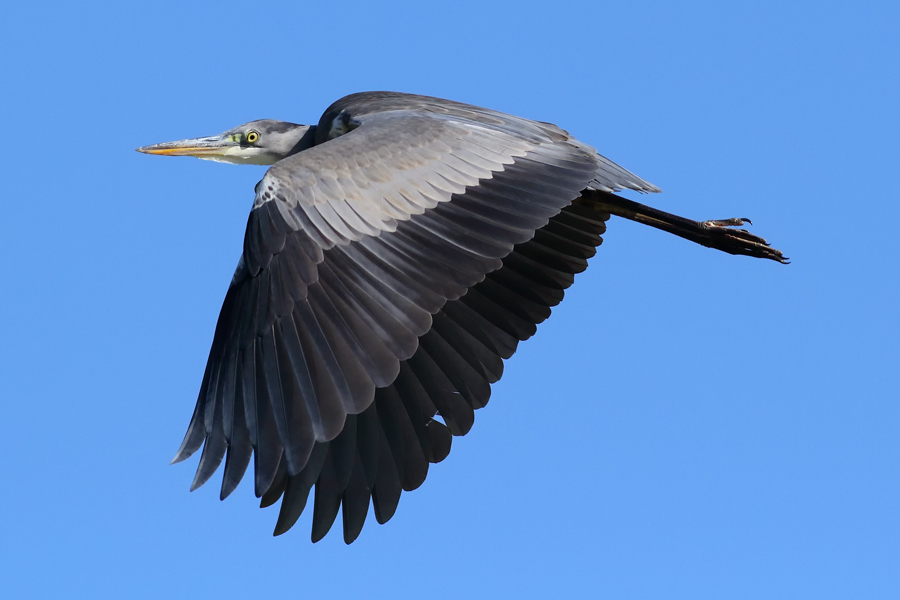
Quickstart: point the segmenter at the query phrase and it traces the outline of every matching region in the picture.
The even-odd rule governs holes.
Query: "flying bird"
[[[376,520],[383,524],[394,515],[402,492],[414,490],[424,482],[430,465],[447,457],[453,437],[467,434],[518,343],[532,336],[594,254],[611,214],[646,224],[714,249],[787,263],[782,253],[740,227],[750,221],[740,218],[696,222],[613,195],[622,188],[649,194],[661,191],[556,126],[443,99],[391,92],[356,93],[336,101],[313,126],[269,120],[252,121],[218,135],[141,147],[143,153],[271,166],[256,187],[240,258],[220,313],[198,398],[185,438],[172,463],[183,461],[203,446],[192,490],[206,483],[225,459],[221,499],[233,492],[253,458],[255,492],[263,507],[282,501],[274,535],[289,531],[301,514],[314,487],[312,541],[322,540],[341,511],[346,544],[359,536],[372,502]]]

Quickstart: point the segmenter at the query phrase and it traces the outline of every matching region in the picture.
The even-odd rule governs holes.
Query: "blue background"
[[[5,598],[529,597],[684,598],[900,598],[900,371],[897,178],[900,153],[900,6],[895,2],[454,2],[238,3],[7,3],[0,11],[0,111],[5,125],[0,133],[0,594]],[[254,185],[265,169],[135,154],[140,145],[216,133],[257,117],[314,123],[329,103],[348,93],[372,88],[442,96],[558,124],[666,191],[642,200],[695,219],[751,216],[754,228],[794,260],[790,266],[721,254],[633,223],[614,219],[595,259],[535,338],[521,346],[472,431],[382,527],[371,516],[359,540],[347,548],[337,528],[321,543],[310,545],[308,512],[288,535],[271,538],[278,508],[259,510],[247,481],[225,502],[218,502],[218,480],[189,495],[195,462],[168,467],[188,423],[222,299],[238,257]]]

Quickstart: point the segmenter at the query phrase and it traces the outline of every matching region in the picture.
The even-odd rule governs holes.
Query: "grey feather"
[[[345,542],[360,535],[371,494],[377,520],[383,523],[394,514],[402,492],[422,485],[430,462],[441,462],[450,451],[452,435],[464,435],[474,423],[474,410],[488,403],[491,384],[502,376],[503,363],[548,315],[599,243],[603,220],[571,205],[584,189],[630,189],[655,192],[655,187],[605,159],[557,127],[462,104],[418,96],[378,93],[349,96],[329,108],[295,153],[277,162],[260,182],[246,229],[243,253],[221,312],[195,412],[176,461],[204,446],[194,486],[204,483],[227,453],[222,498],[237,486],[253,452],[256,494],[268,505],[283,497],[276,535],[288,530],[299,517],[314,485],[313,541],[325,536],[343,504]],[[349,132],[329,140],[335,118],[347,119]]]

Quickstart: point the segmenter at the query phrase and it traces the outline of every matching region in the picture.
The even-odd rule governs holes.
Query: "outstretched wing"
[[[344,119],[350,132],[276,163],[260,182],[246,230],[243,254],[223,305],[193,419],[175,461],[183,460],[204,445],[193,488],[206,482],[227,454],[222,498],[234,489],[255,456],[255,491],[266,506],[285,494],[276,534],[288,529],[300,515],[312,485],[316,486],[313,540],[324,537],[343,502],[345,538],[349,543],[359,534],[372,496],[379,522],[391,517],[402,489],[413,489],[424,481],[428,463],[443,460],[450,448],[450,434],[464,435],[473,423],[472,409],[484,406],[507,358],[561,298],[575,261],[597,244],[605,215],[569,206],[585,188],[624,186],[651,191],[652,186],[630,174],[616,179],[604,158],[552,126],[489,112],[460,114],[459,104],[435,101],[426,109],[384,103],[375,111],[370,100],[349,102],[329,120]]]

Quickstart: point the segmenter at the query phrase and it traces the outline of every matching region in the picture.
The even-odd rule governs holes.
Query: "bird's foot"
[[[749,218],[732,218],[719,220],[708,220],[700,223],[700,227],[706,232],[707,240],[700,243],[715,248],[734,254],[741,254],[770,259],[785,264],[789,264],[789,259],[782,254],[778,249],[772,248],[766,240],[743,229],[733,229],[746,224],[753,224]]]
[[[729,253],[773,260],[785,264],[789,262],[780,251],[769,246],[766,240],[745,230],[736,228],[753,222],[746,218],[735,218],[718,220],[696,221],[665,212],[609,193],[595,190],[585,190],[579,200],[587,203],[595,208],[626,219],[654,227],[705,246]]]

